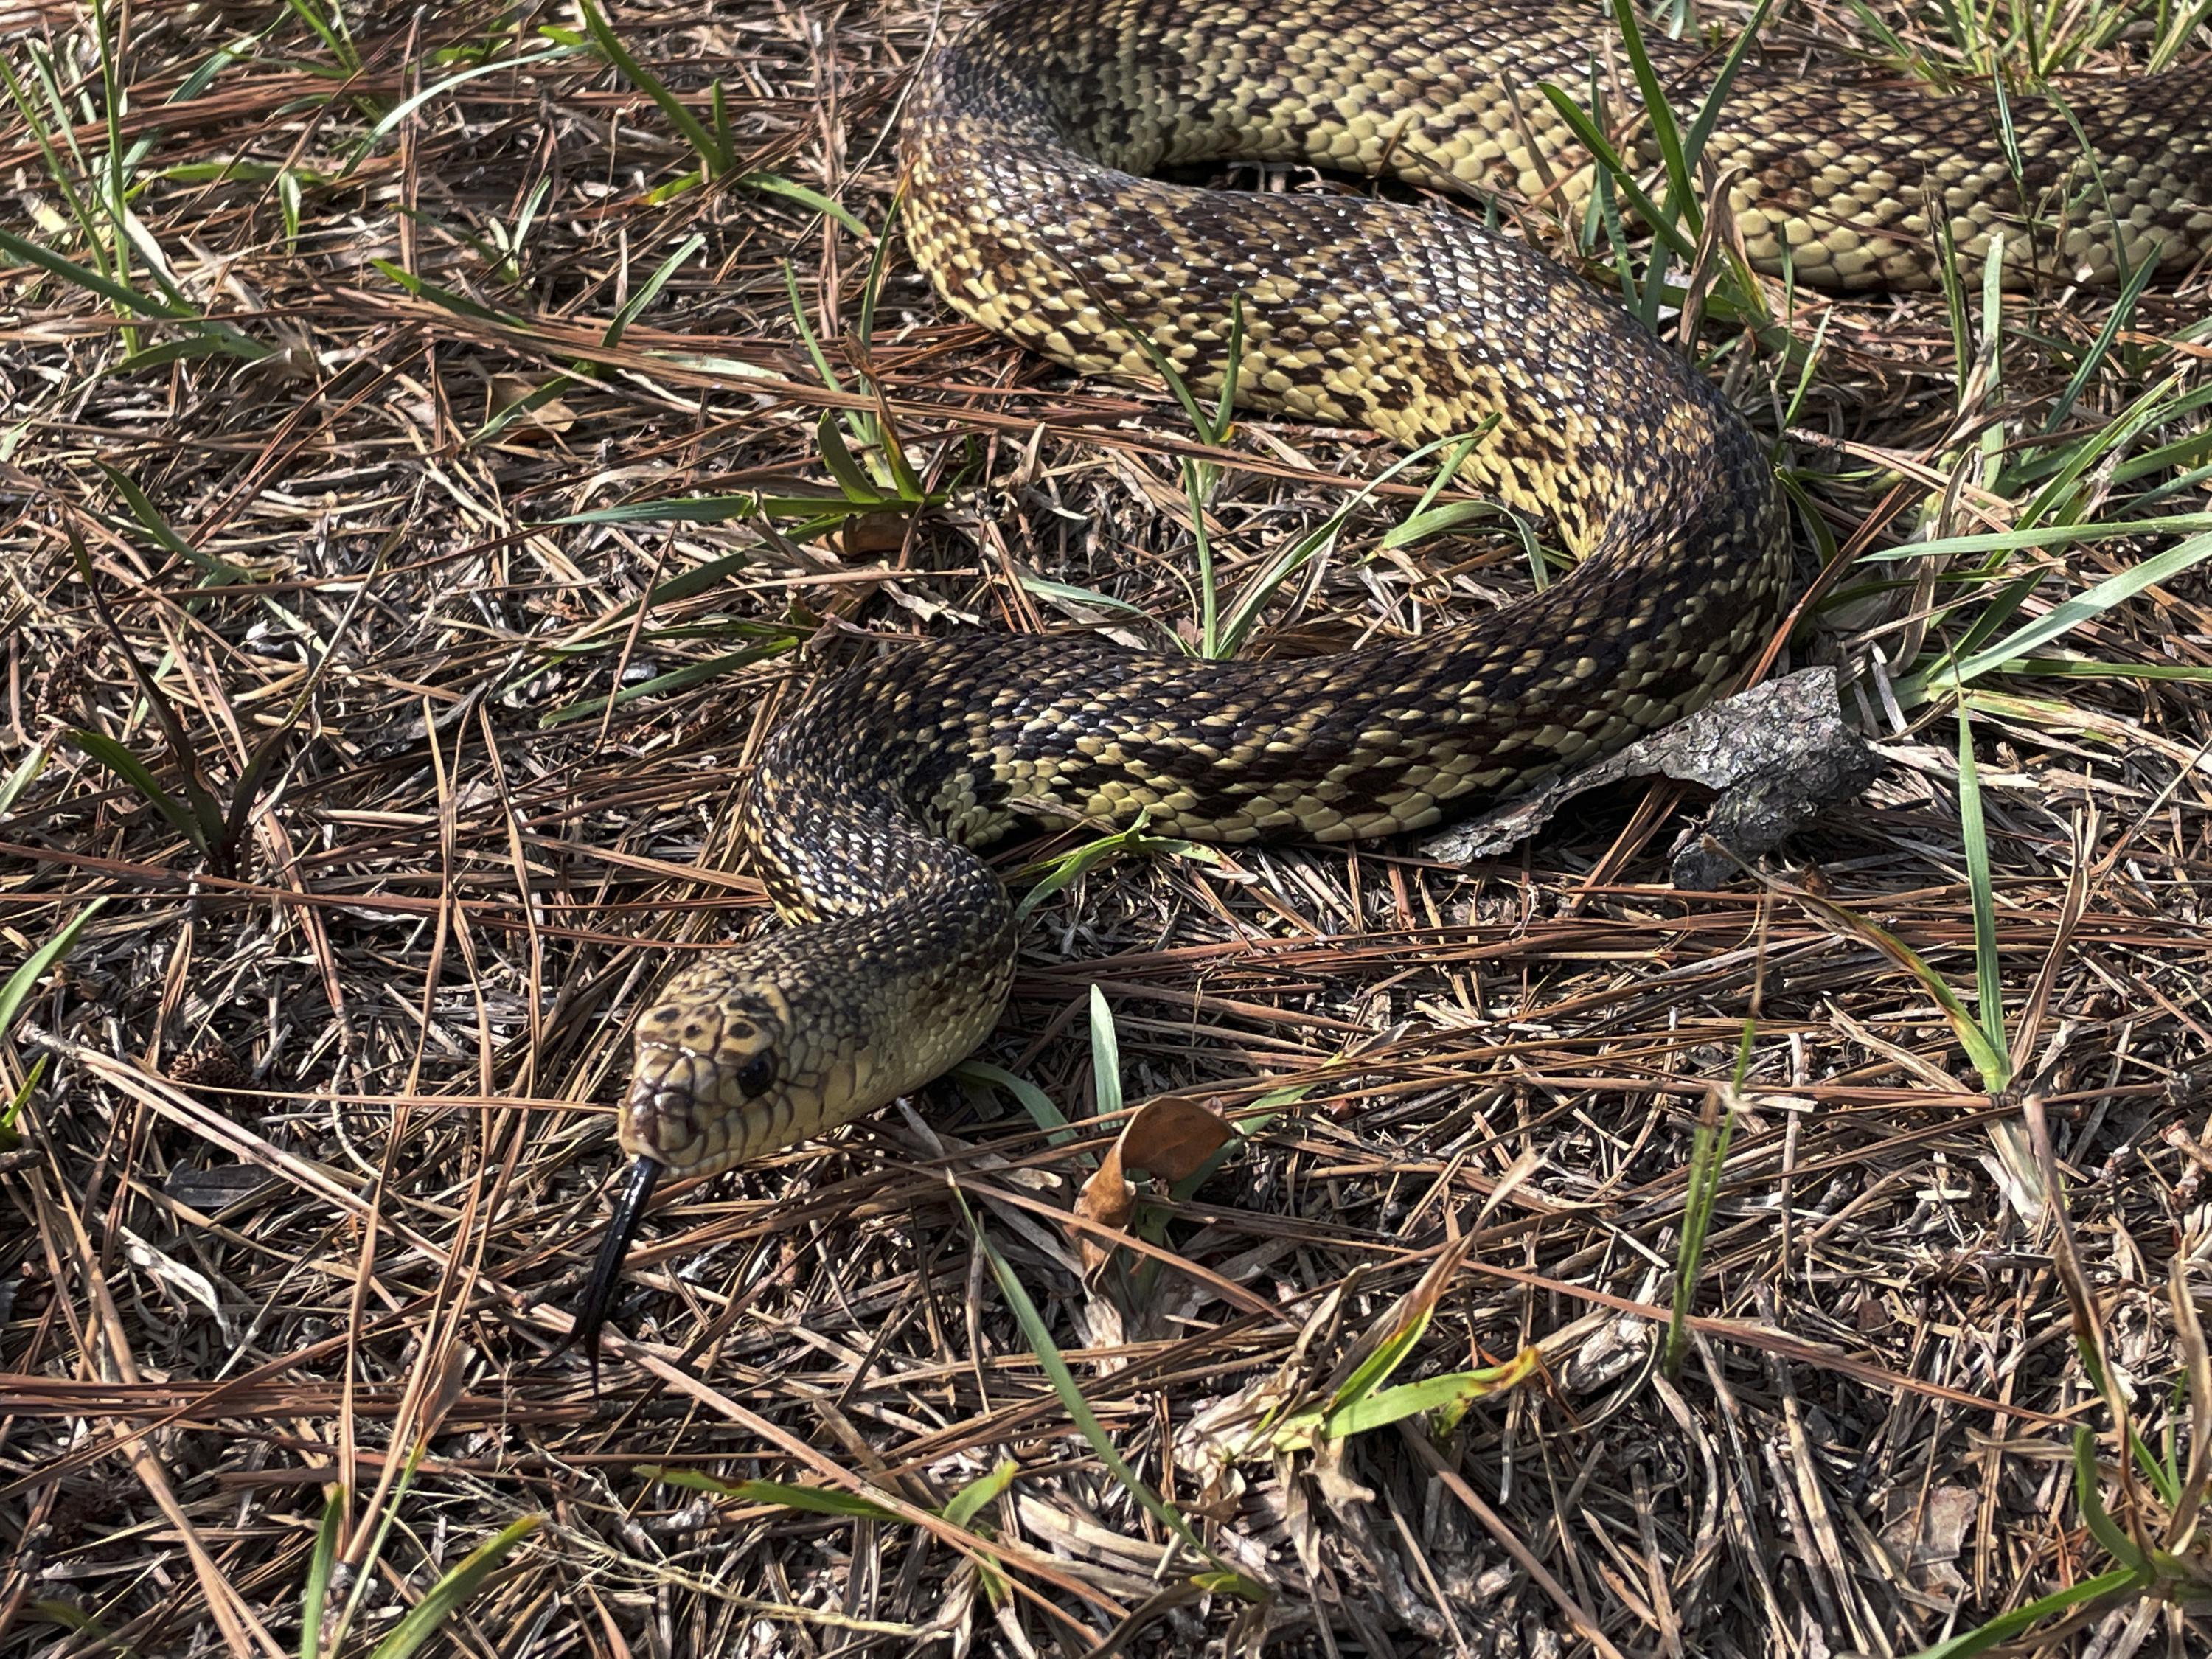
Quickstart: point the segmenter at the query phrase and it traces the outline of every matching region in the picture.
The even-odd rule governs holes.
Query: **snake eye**
[[[748,1098],[757,1097],[770,1086],[775,1078],[775,1064],[772,1054],[763,1052],[749,1060],[738,1073],[737,1080],[740,1089]]]

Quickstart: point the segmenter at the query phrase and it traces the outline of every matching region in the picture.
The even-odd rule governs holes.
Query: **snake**
[[[1021,822],[1066,820],[1214,842],[1352,841],[1401,834],[1534,788],[1711,702],[1772,635],[1790,589],[1790,536],[1768,449],[1700,369],[1579,276],[1443,198],[1519,198],[1573,224],[1599,190],[1597,161],[1546,86],[1607,114],[1621,155],[1656,169],[1660,125],[1604,14],[1570,0],[1015,0],[978,14],[920,70],[902,127],[903,231],[913,258],[951,312],[1081,374],[1156,383],[1164,361],[1194,392],[1218,396],[1234,362],[1233,407],[1365,428],[1412,448],[1469,435],[1458,480],[1541,526],[1573,568],[1531,597],[1456,627],[1318,658],[1204,660],[1062,635],[960,635],[885,650],[819,680],[766,740],[738,805],[738,830],[784,927],[701,954],[641,1013],[617,1141],[634,1159],[575,1328],[592,1352],[635,1222],[662,1171],[708,1175],[823,1133],[920,1088],[982,1042],[1010,999],[1017,947],[1013,901],[981,852]],[[2212,64],[2151,76],[2081,78],[2061,97],[1926,84],[1810,84],[1794,68],[1746,53],[1703,140],[1713,228],[1755,269],[1827,289],[1923,288],[1995,258],[2003,283],[2104,283],[2212,247]],[[1204,189],[1158,173],[1277,161],[1401,181],[1395,197]],[[1724,59],[1703,44],[1644,32],[1646,63],[1669,111],[1703,108]]]

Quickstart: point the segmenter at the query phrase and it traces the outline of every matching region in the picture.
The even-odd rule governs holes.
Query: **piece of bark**
[[[1677,887],[1710,888],[1734,872],[1733,859],[1754,860],[1831,807],[1863,793],[1879,769],[1874,755],[1844,720],[1834,669],[1817,666],[1759,686],[1692,714],[1598,763],[1430,838],[1420,845],[1425,855],[1457,864],[1498,854],[1538,833],[1568,800],[1587,791],[1626,780],[1661,775],[1712,788],[1719,793],[1702,831],[1693,831],[1676,852],[1671,873]]]

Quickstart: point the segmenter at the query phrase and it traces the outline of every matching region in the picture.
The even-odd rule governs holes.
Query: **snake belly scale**
[[[1700,372],[1576,276],[1461,212],[1346,196],[1248,194],[1159,183],[1145,173],[1187,163],[1288,160],[1441,185],[1500,184],[1571,207],[1590,186],[1587,160],[1536,85],[1587,88],[1601,15],[1561,0],[1076,1],[992,9],[925,66],[904,125],[905,232],[915,258],[951,310],[1079,372],[1151,380],[1141,332],[1199,389],[1218,389],[1233,309],[1243,318],[1237,406],[1364,426],[1407,446],[1490,428],[1462,465],[1462,480],[1542,523],[1578,560],[1570,575],[1518,605],[1444,632],[1321,659],[1218,662],[1125,652],[1083,637],[957,637],[886,653],[820,682],[766,744],[739,810],[752,860],[789,927],[699,958],[645,1012],[618,1137],[641,1170],[602,1260],[602,1302],[654,1168],[707,1174],[844,1123],[938,1075],[988,1035],[1010,993],[1015,939],[1009,895],[975,852],[1035,810],[1212,841],[1342,841],[1407,831],[1532,787],[1708,702],[1771,633],[1785,599],[1789,538],[1765,450]],[[2212,147],[2172,117],[2212,92],[2204,68],[2083,94],[2064,112],[2031,97],[2008,103],[2021,170],[2004,155],[1989,100],[1973,93],[1814,88],[1749,64],[1708,146],[1753,263],[1835,288],[1933,282],[1938,219],[1966,262],[2004,229],[2006,279],[2087,278],[2212,242]],[[1695,107],[1715,64],[1696,46],[1651,43],[1678,106]],[[2102,172],[2095,212],[2080,209],[2080,129]]]

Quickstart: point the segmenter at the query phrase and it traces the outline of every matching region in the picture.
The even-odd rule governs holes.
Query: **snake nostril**
[[[700,1136],[702,1104],[708,1115],[715,1109],[714,1091],[718,1069],[702,1057],[672,1048],[641,1047],[619,1120],[619,1139],[626,1150],[676,1164]]]
[[[668,1159],[696,1140],[698,1133],[693,1097],[685,1091],[658,1088],[642,1082],[635,1089],[623,1115],[623,1143],[627,1150]]]

